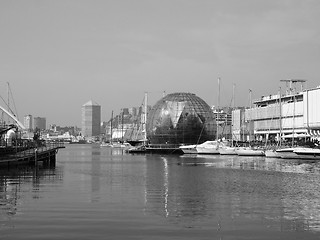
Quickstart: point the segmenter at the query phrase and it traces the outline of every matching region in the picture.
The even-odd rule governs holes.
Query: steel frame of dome
[[[216,132],[214,115],[209,105],[203,100],[194,94],[192,93],[173,93],[165,96],[156,103],[148,114],[147,127],[147,133],[148,139],[151,144],[162,144],[166,143],[171,144],[194,144],[201,143],[207,140],[213,140]]]

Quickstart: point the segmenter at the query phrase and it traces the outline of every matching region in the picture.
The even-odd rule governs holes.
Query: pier
[[[180,155],[184,153],[182,151],[179,147],[179,145],[175,144],[148,144],[146,147],[146,151],[147,153],[164,154],[176,154]]]
[[[173,154],[182,155],[183,153],[183,151],[178,147],[181,145],[175,144],[149,144],[145,145],[131,148],[126,152],[130,153],[140,153],[159,154]]]
[[[65,148],[63,142],[45,142],[44,144],[30,148],[12,148],[9,152],[7,148],[6,151],[1,151],[0,160],[0,168],[4,166],[8,166],[22,164],[28,164],[37,166],[39,164],[48,164],[51,166],[55,166],[56,158],[57,151],[61,148]]]

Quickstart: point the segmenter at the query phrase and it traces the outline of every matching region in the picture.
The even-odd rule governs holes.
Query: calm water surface
[[[95,145],[67,145],[65,149],[59,150],[55,167],[40,167],[36,169],[24,167],[0,170],[0,239],[320,239],[320,162],[303,162],[294,160],[266,159],[262,157],[213,156],[133,155],[124,153],[119,149],[101,148]]]

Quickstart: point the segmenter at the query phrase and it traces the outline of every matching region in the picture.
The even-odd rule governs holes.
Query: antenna
[[[304,84],[306,81],[307,80],[299,79],[283,79],[279,81],[287,83],[286,84],[286,94],[288,95],[292,95],[296,93],[297,93],[297,91],[296,87],[297,83],[300,83],[300,91],[303,91],[304,89]]]

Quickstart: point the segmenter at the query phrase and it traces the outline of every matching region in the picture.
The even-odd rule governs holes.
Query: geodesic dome
[[[192,144],[201,143],[207,140],[213,140],[215,136],[215,120],[214,115],[209,105],[203,100],[194,94],[190,93],[172,93],[162,98],[156,103],[148,114],[147,127],[147,136],[151,144],[161,144],[165,143],[176,144]]]

